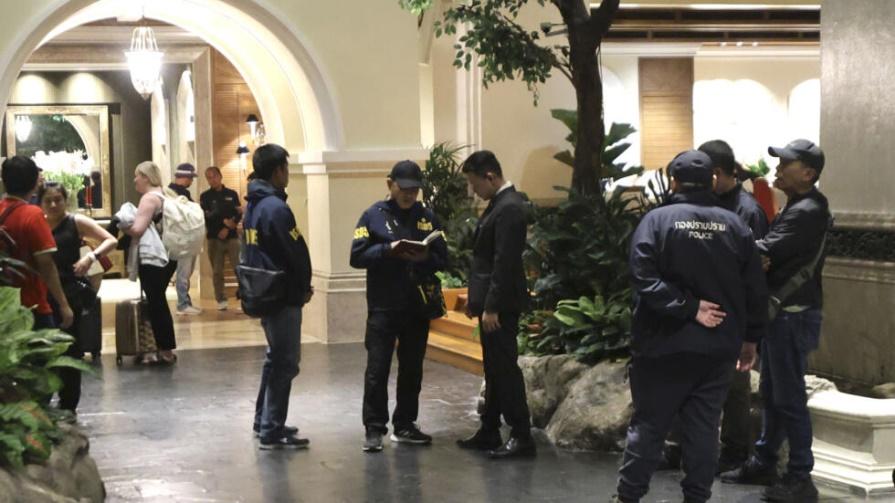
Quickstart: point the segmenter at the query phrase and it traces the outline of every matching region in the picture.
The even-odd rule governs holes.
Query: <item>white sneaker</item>
[[[197,308],[193,306],[188,306],[184,308],[179,308],[176,310],[178,315],[196,315],[201,313],[201,309]]]
[[[224,301],[219,301],[217,304],[217,308],[219,311],[223,311],[228,309],[228,303],[225,299]]]

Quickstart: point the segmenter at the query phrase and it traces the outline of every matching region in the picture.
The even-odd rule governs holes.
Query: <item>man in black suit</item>
[[[517,363],[517,329],[519,317],[528,302],[528,292],[523,268],[522,255],[525,245],[528,210],[523,199],[510,182],[504,181],[500,164],[491,151],[478,151],[469,156],[461,168],[474,192],[489,203],[478,224],[473,251],[473,262],[469,277],[467,317],[477,316],[479,320],[486,386],[485,395],[485,408],[480,429],[470,438],[457,441],[461,448],[489,451],[491,458],[504,458],[536,455],[536,451],[530,430],[530,416],[527,404],[523,375]],[[511,428],[511,436],[504,444],[499,430],[501,414]]]

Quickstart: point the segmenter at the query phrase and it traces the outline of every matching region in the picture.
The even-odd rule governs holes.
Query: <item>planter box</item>
[[[808,403],[811,412],[813,425],[815,466],[812,475],[817,482],[838,487],[845,487],[853,493],[866,497],[871,497],[884,494],[895,495],[893,484],[893,471],[895,467],[895,399],[874,399],[833,391],[823,391],[813,395]]]
[[[443,294],[445,299],[446,309],[449,311],[458,311],[465,308],[465,297],[469,289],[465,288],[449,288],[443,289]],[[461,296],[463,297],[462,302],[461,301]]]

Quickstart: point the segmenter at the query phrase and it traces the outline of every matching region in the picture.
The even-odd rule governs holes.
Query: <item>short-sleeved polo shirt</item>
[[[4,212],[8,206],[15,204],[21,205],[12,211],[3,223],[9,235],[16,242],[16,248],[13,257],[24,262],[33,268],[37,267],[34,256],[56,252],[56,244],[50,228],[42,209],[38,206],[32,205],[18,198],[8,196],[0,200],[0,215]],[[52,311],[47,298],[47,286],[36,272],[26,273],[19,285],[22,305],[31,308],[38,314],[51,314]]]

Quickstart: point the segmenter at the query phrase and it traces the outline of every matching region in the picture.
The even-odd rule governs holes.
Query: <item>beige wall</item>
[[[767,145],[782,145],[797,137],[806,137],[818,142],[820,109],[819,93],[813,97],[813,105],[807,110],[796,101],[790,107],[790,97],[800,84],[820,79],[820,57],[790,57],[738,58],[700,57],[696,56],[694,70],[694,144],[698,145],[711,139],[722,138],[731,144],[739,160],[751,164],[762,158],[772,162],[767,153]],[[803,86],[798,92],[810,89]]]

